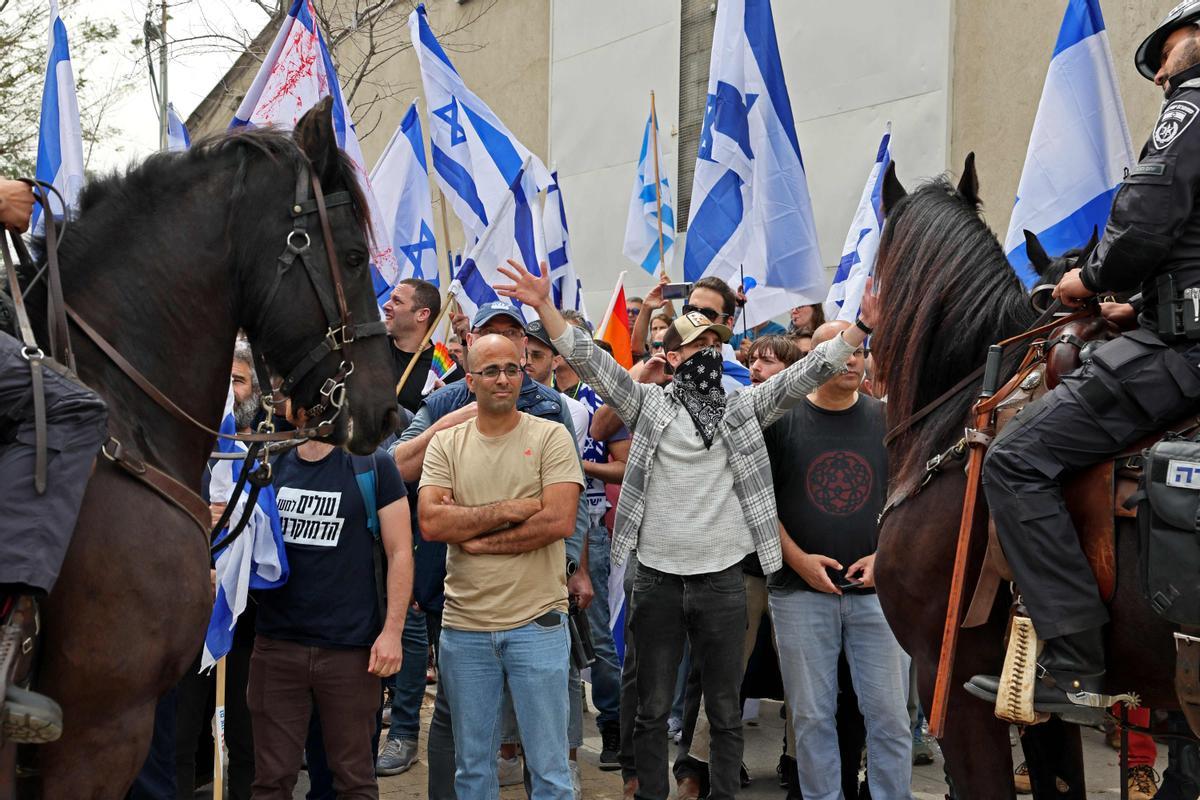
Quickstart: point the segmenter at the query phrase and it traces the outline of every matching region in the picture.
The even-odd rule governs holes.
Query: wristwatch
[[[856,319],[855,326],[861,330],[865,335],[870,336],[873,332],[873,328],[868,326],[860,319]]]

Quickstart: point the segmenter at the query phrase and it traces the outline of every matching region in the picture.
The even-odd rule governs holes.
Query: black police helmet
[[[1172,32],[1187,24],[1200,21],[1200,0],[1185,0],[1173,8],[1155,30],[1140,44],[1135,53],[1135,65],[1140,74],[1148,79],[1153,80],[1161,65],[1161,53],[1163,45]]]

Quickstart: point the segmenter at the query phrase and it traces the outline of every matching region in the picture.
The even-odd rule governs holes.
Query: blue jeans
[[[867,778],[872,800],[910,799],[912,737],[907,706],[910,660],[898,644],[883,615],[877,595],[869,594],[838,595],[802,590],[788,592],[770,592],[769,603],[776,636],[783,682],[796,736],[796,755],[801,792],[806,800],[842,800],[841,773],[835,717],[838,689],[838,658],[844,649],[867,732]]]
[[[531,800],[572,800],[573,794],[567,755],[569,634],[564,613],[552,612],[554,622],[547,628],[535,621],[513,630],[490,632],[463,631],[444,627],[441,636],[440,673],[450,707],[456,754],[455,788],[458,797],[474,800],[497,800],[499,796],[496,756],[501,740],[501,701],[506,682],[511,694],[532,784]]]
[[[408,740],[419,740],[420,722],[420,713],[426,686],[426,672],[428,656],[428,639],[424,612],[409,606],[402,638],[402,650],[403,660],[401,669],[394,677],[394,691],[392,697],[392,713],[387,739]]]
[[[592,700],[596,710],[598,729],[619,722],[619,713],[621,678],[621,665],[618,660],[610,624],[608,581],[610,573],[609,555],[611,546],[608,532],[602,522],[590,528],[588,535],[588,569],[595,595],[587,611],[595,657],[595,661],[591,666],[592,688]]]

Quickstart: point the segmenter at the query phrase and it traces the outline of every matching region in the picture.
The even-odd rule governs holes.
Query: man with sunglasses
[[[512,698],[530,775],[533,800],[569,800],[574,795],[567,757],[569,633],[567,629],[567,580],[562,566],[565,553],[563,542],[573,531],[584,481],[574,440],[563,426],[520,412],[516,406],[523,373],[516,343],[500,335],[485,335],[474,342],[468,353],[467,384],[477,399],[477,417],[436,433],[427,448],[419,496],[419,518],[425,538],[448,543],[440,672],[452,713],[456,750],[455,790],[460,798],[494,797],[498,789],[496,758],[502,697],[506,686]]]
[[[536,309],[556,348],[584,381],[594,388],[630,427],[633,438],[617,512],[610,559],[621,566],[636,545],[639,555],[629,627],[638,652],[637,705],[634,739],[638,799],[663,800],[668,796],[666,724],[685,637],[701,667],[702,688],[712,728],[711,799],[725,800],[737,794],[743,742],[739,696],[743,649],[729,644],[743,640],[746,624],[746,598],[740,563],[747,554],[757,550],[765,573],[783,566],[774,493],[762,430],[843,368],[874,322],[875,298],[869,291],[863,300],[862,322],[817,347],[810,355],[763,384],[726,396],[720,385],[723,364],[719,344],[728,340],[731,330],[696,311],[682,315],[663,338],[666,355],[650,359],[639,383],[584,332],[569,326],[551,302],[548,265],[536,277],[512,260],[499,271],[513,282],[493,288]],[[676,370],[671,387],[660,387],[655,379],[669,362]]]

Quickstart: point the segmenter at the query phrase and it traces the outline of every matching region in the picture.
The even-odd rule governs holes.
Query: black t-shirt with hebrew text
[[[347,649],[372,646],[382,626],[374,573],[373,536],[368,528],[363,495],[356,478],[354,459],[344,449],[336,448],[318,462],[301,459],[295,449],[284,453],[275,464],[275,491],[290,572],[288,580],[282,587],[258,592],[257,632],[266,636],[310,646]],[[394,462],[382,448],[374,453],[376,508],[381,509],[405,496],[405,486]]]
[[[883,403],[862,393],[851,408],[834,412],[819,408],[807,399],[765,430],[764,435],[772,467],[779,518],[789,536],[806,552],[832,557],[846,568],[876,549],[879,514],[886,498],[887,460],[883,441],[886,431]],[[768,579],[771,590],[812,589],[786,564]]]

